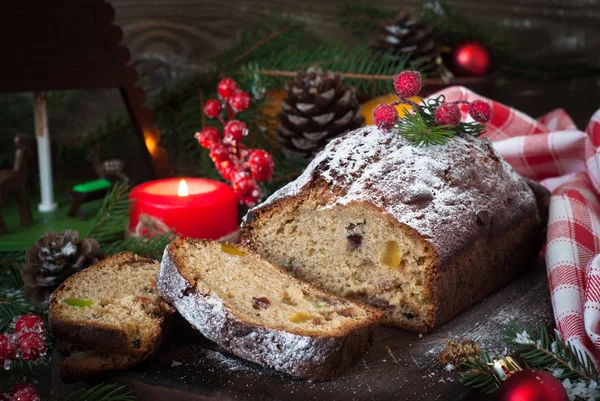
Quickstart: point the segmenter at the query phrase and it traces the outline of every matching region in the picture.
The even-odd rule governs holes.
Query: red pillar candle
[[[232,233],[238,229],[237,209],[237,202],[232,188],[220,182],[198,178],[171,178],[144,183],[134,188],[130,194],[131,206],[128,230],[132,233],[138,235],[148,235],[173,230],[182,237],[189,237],[207,239],[218,239]]]

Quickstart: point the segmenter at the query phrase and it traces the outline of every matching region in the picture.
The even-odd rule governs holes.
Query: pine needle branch
[[[359,36],[366,37],[374,31],[381,27],[381,24],[392,19],[396,13],[392,10],[386,9],[364,4],[357,3],[343,4],[337,11],[337,19],[340,26],[351,30]]]
[[[471,387],[488,394],[497,391],[499,387],[499,383],[490,365],[493,361],[493,358],[486,352],[482,351],[479,355],[473,355],[468,362],[461,364],[469,370],[461,374],[461,380],[464,385]]]
[[[262,46],[273,40],[284,33],[292,28],[292,26],[285,26],[278,30],[279,31],[274,32],[250,47],[245,51],[241,54],[233,59],[233,63],[236,63],[242,60]]]
[[[513,346],[527,364],[533,367],[550,371],[556,371],[559,379],[581,379],[598,383],[599,375],[590,356],[576,348],[568,342],[563,341],[558,334],[552,336],[544,326],[533,330],[527,326],[521,327],[513,323],[502,330],[503,342]]]
[[[124,386],[118,386],[114,384],[100,384],[86,390],[79,390],[68,395],[62,395],[55,399],[58,401],[135,401],[137,398],[127,391]]]
[[[126,184],[116,183],[104,199],[103,203],[95,218],[89,231],[85,237],[97,239],[101,246],[105,243],[109,243],[123,238],[123,234],[128,217],[129,211],[129,188]]]

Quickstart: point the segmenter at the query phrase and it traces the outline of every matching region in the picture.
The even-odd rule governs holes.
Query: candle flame
[[[187,196],[188,196],[188,187],[186,181],[183,179],[181,179],[178,189],[178,196],[182,197]]]

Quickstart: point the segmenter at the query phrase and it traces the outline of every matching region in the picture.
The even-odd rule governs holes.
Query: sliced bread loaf
[[[56,337],[79,348],[78,352],[73,352],[61,365],[61,376],[65,382],[72,382],[103,371],[128,368],[152,355],[157,349],[163,338],[163,333],[170,315],[175,311],[159,296],[156,285],[156,276],[159,265],[157,261],[126,252],[108,258],[70,277],[53,292],[50,303],[49,316],[51,329]]]
[[[158,288],[163,297],[174,305],[181,315],[204,335],[230,352],[244,359],[302,378],[318,380],[330,379],[346,370],[367,351],[381,316],[376,309],[339,298],[294,278],[282,269],[269,263],[256,254],[240,246],[191,239],[181,240],[177,239],[166,248],[158,275]]]

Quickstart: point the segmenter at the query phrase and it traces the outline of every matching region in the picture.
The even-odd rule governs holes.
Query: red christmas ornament
[[[205,148],[209,148],[214,145],[220,142],[221,136],[217,128],[213,127],[206,127],[201,131],[196,133],[195,136],[201,146]]]
[[[214,118],[218,117],[221,113],[222,109],[222,106],[219,100],[215,99],[211,99],[207,100],[204,106],[204,113],[210,118]]]
[[[531,369],[517,372],[508,377],[501,385],[498,395],[497,401],[570,401],[565,389],[559,380],[550,373],[541,370]]]
[[[405,70],[396,76],[393,83],[395,90],[397,94],[400,99],[407,99],[414,96],[418,95],[422,86],[422,82],[421,75],[418,71]]]
[[[456,75],[470,76],[468,75],[475,76],[484,75],[489,70],[490,64],[490,53],[482,44],[476,41],[468,41],[457,45],[453,50],[452,59]]]
[[[217,91],[220,96],[225,99],[229,98],[230,97],[235,93],[237,89],[237,85],[235,81],[231,78],[225,78],[221,80],[217,86]]]
[[[240,91],[236,91],[232,96],[229,102],[234,111],[239,112],[247,110],[249,108],[251,101],[250,96],[246,92]]]
[[[461,116],[461,113],[459,107],[456,103],[443,103],[435,109],[434,117],[438,125],[446,125],[455,126],[459,124]]]
[[[379,128],[386,131],[390,129],[397,122],[399,118],[397,110],[394,106],[387,104],[383,103],[376,106],[373,111],[373,120],[375,124]]]
[[[248,164],[251,170],[252,176],[258,181],[264,182],[269,180],[273,173],[273,169],[274,165],[272,157],[269,153],[263,150],[255,150],[248,156]]]

